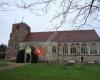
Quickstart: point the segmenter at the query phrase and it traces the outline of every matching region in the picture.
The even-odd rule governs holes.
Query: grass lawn
[[[0,59],[0,68],[3,67],[7,66],[9,64],[5,63],[5,61]]]
[[[19,67],[11,69],[5,70],[0,71],[0,80],[100,80],[100,65],[86,65],[82,66],[78,65],[66,66],[58,64],[29,64]]]
[[[5,60],[4,59],[0,59],[0,62],[5,62]]]
[[[8,64],[1,62],[0,63],[0,68],[3,67],[8,66]]]

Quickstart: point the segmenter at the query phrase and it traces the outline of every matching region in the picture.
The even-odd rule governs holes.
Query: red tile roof
[[[55,42],[81,42],[96,41],[100,41],[100,39],[96,32],[94,31],[96,30],[74,30],[70,31],[58,31],[57,35],[50,41]],[[28,33],[28,34],[25,39],[25,42],[31,41],[35,41],[40,42],[45,41],[49,38],[51,38],[49,37],[55,33],[56,32],[32,32]]]

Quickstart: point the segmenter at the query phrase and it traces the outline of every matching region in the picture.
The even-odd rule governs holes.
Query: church
[[[63,31],[59,31],[41,32],[31,32],[31,27],[29,27],[26,23],[22,22],[20,23],[16,23],[12,25],[12,32],[10,34],[10,38],[8,44],[8,46],[6,54],[6,59],[9,60],[16,60],[18,62],[27,63],[42,62],[59,63],[68,63],[70,61],[77,63],[77,62],[79,63],[83,62],[90,63],[88,62],[93,63],[97,62],[100,63],[100,38],[97,34],[95,30],[77,30]],[[37,53],[41,53],[42,54],[38,55],[36,53],[36,49],[38,49]]]

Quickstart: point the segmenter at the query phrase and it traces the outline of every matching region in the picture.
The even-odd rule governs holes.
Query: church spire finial
[[[24,21],[24,17],[22,15],[22,23]]]

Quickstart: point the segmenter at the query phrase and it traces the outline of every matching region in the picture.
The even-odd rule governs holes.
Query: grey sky
[[[16,8],[15,10],[7,11],[0,12],[0,44],[2,43],[7,44],[8,42],[12,27],[13,22],[14,23],[18,23],[22,21],[22,17],[24,17],[23,22],[27,23],[31,28],[32,33],[33,32],[48,31],[52,30],[55,26],[55,22],[49,22],[52,18],[54,16],[52,8],[51,9],[48,14],[47,14],[43,16],[37,16],[34,14],[33,14],[28,10],[24,10]],[[80,29],[95,29],[99,36],[100,34],[100,28],[99,28],[100,26],[98,22],[93,22],[91,26],[92,27],[82,28]],[[64,23],[64,25],[58,30],[71,30],[74,28],[72,27],[66,23]]]

